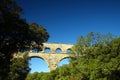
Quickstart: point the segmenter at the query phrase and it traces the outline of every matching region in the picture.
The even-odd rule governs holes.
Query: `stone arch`
[[[42,57],[36,56],[29,56],[29,60],[31,58],[39,58],[45,61],[46,60]]]
[[[31,50],[27,52],[30,54],[28,54],[30,58],[39,58],[45,61],[47,64],[50,70],[51,71],[56,69],[57,68],[57,64],[61,61],[66,58],[69,58],[70,56],[71,55],[66,53],[68,52],[65,50],[70,49],[74,46],[71,44],[67,44],[53,43],[43,43],[42,50],[42,51],[37,52],[39,53],[33,54],[36,52],[31,52]],[[56,53],[56,49],[59,49],[61,51],[58,53],[65,53],[63,54],[58,54]],[[14,55],[14,57],[21,57],[24,55],[22,54],[18,55]],[[46,53],[45,50],[45,49],[49,49],[49,53],[51,54],[44,54]]]
[[[72,50],[73,49],[69,48],[66,50],[66,53],[70,53]]]
[[[48,65],[49,65],[48,62],[44,59],[44,57],[40,57],[40,56],[31,56],[31,57],[29,57],[28,59],[34,59],[35,58],[35,59],[38,58],[39,60],[42,60],[42,62],[44,62],[44,64],[47,69],[47,72],[50,71],[50,69]],[[38,66],[40,66],[41,68],[37,68],[42,71],[43,68],[41,67],[41,62],[38,62]],[[43,63],[42,64],[43,65]],[[32,69],[32,67],[31,68]],[[34,63],[33,63],[34,64]],[[33,65],[34,66],[34,65]],[[36,66],[35,67],[36,67]]]
[[[30,50],[26,49],[21,49],[20,52],[25,53],[23,52],[28,52]]]
[[[39,48],[35,47],[32,49],[33,54],[34,53],[37,53],[41,50]]]
[[[44,50],[45,53],[50,53],[51,52],[51,48],[47,47],[45,47]]]
[[[31,55],[29,52],[29,58],[39,58],[43,60],[48,64],[46,65],[49,65],[48,60],[47,62],[46,56],[39,55],[31,53]]]
[[[55,52],[58,53],[62,53],[62,49],[60,48],[56,48]]]
[[[60,59],[57,65],[59,65],[59,63],[65,59],[69,59],[71,57],[67,56],[65,57]]]
[[[71,57],[67,56],[65,57],[60,59],[59,62],[63,60],[64,59],[69,58]]]

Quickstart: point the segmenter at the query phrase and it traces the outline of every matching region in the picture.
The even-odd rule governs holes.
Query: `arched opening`
[[[39,49],[37,48],[33,48],[32,52],[37,53],[39,52]]]
[[[29,59],[29,62],[30,66],[29,66],[31,69],[30,73],[39,72],[49,72],[50,71],[46,62],[41,58],[35,57],[33,57]]]
[[[22,49],[19,51],[23,53],[28,51],[28,49]]]
[[[68,58],[64,58],[61,60],[60,61],[58,65],[58,67],[68,64],[69,64],[69,59],[71,58],[66,57]]]
[[[50,48],[45,48],[44,52],[46,53],[50,53],[51,52]]]
[[[56,50],[56,54],[57,52],[58,54],[62,52],[63,51],[59,48],[57,48]]]
[[[66,53],[67,51],[67,53],[71,53],[71,49],[69,49],[71,48],[67,49]]]

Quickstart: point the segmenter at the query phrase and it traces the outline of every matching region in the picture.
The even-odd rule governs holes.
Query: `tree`
[[[71,60],[72,64],[76,64],[76,67],[78,67],[80,71],[80,73],[83,78],[83,80],[118,80],[120,75],[118,74],[120,74],[119,65],[119,54],[120,50],[119,46],[120,42],[120,38],[115,37],[110,34],[104,35],[99,35],[95,33],[91,35],[91,33],[86,36],[84,38],[83,36],[79,38],[78,42],[73,49],[74,49],[74,52],[72,52],[76,55],[73,59],[72,57]],[[80,55],[78,56],[78,54],[81,54],[81,57]]]
[[[52,71],[49,73],[47,75],[42,73],[43,74],[41,78],[38,79],[43,80],[77,80],[119,80],[120,78],[120,39],[119,37],[115,37],[110,34],[103,35],[98,33],[97,34],[92,32],[86,36],[84,36],[80,37],[76,45],[73,47],[72,52],[73,54],[70,59],[70,63],[67,65],[65,65],[56,69],[57,70]],[[41,74],[40,72],[38,75]],[[99,36],[101,37],[98,37]]]
[[[106,78],[106,80],[119,80],[120,78],[120,38],[117,38],[113,40],[107,45],[105,46],[100,46],[100,50],[99,48],[95,51],[99,52],[95,54],[99,56],[97,56],[97,62],[96,60],[97,66],[96,65],[97,70],[96,68],[97,74],[100,74],[95,77],[100,78]]]
[[[38,27],[40,26],[34,23],[35,24],[34,26],[27,24],[25,20],[20,17],[20,16],[22,12],[22,8],[14,1],[16,0],[1,0],[0,3],[0,79],[3,80],[10,80],[9,74],[12,74],[10,73],[9,73],[11,69],[11,65],[14,68],[13,66],[15,61],[13,59],[13,54],[16,53],[20,52],[22,50],[30,50],[32,45],[33,46],[34,46],[33,43],[36,43],[34,44],[38,46],[36,47],[41,47],[43,42],[47,41],[48,37],[49,39],[49,34],[47,32],[45,28],[41,27]],[[23,61],[25,60],[18,59],[17,60],[18,62],[21,61],[25,62]],[[20,65],[22,63],[18,63],[15,65],[18,66],[16,65],[18,64],[20,68]],[[25,68],[23,69],[27,71],[27,69]],[[17,70],[18,72],[19,74],[19,70]],[[22,64],[24,65],[26,64]],[[12,80],[14,80],[13,78]],[[13,70],[14,72],[14,69]],[[24,80],[24,77],[23,78]]]
[[[27,52],[23,57],[19,58],[13,58],[12,60],[12,64],[10,66],[9,79],[12,80],[21,80],[25,79],[27,75],[30,70],[29,66]]]

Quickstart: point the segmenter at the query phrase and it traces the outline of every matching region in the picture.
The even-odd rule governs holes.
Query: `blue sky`
[[[113,34],[118,35],[120,34],[120,0],[17,0],[18,3],[22,6],[23,10],[23,12],[22,17],[25,18],[28,23],[35,22],[39,24],[44,26],[46,28],[50,35],[48,42],[53,42],[66,43],[75,44],[80,35],[85,35],[92,31],[95,32],[103,33],[104,34],[109,33],[109,32]],[[33,60],[30,61],[32,65],[32,63],[36,63],[38,65],[38,59],[36,60],[31,59]],[[32,67],[32,72],[36,71],[33,68],[35,67]],[[39,66],[45,63],[43,62],[39,64]],[[42,66],[43,67],[46,65]],[[38,71],[40,71],[39,69]]]

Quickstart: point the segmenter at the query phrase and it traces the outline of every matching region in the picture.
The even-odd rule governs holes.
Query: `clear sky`
[[[50,35],[48,42],[53,42],[66,43],[75,44],[77,40],[80,35],[85,35],[92,31],[95,32],[104,33],[102,34],[109,33],[109,32],[113,34],[118,35],[120,34],[120,0],[17,0],[18,3],[22,6],[23,10],[24,13],[23,13],[22,17],[25,18],[28,23],[33,22],[35,22],[39,24],[44,26],[46,28]],[[38,60],[33,59],[30,62],[31,64],[35,63],[38,65]],[[34,72],[35,71],[34,67],[32,67],[32,71],[30,72]],[[45,62],[39,64],[40,65],[44,63]],[[46,68],[43,69],[46,71],[48,71],[44,69]],[[42,66],[43,67],[46,65]]]

